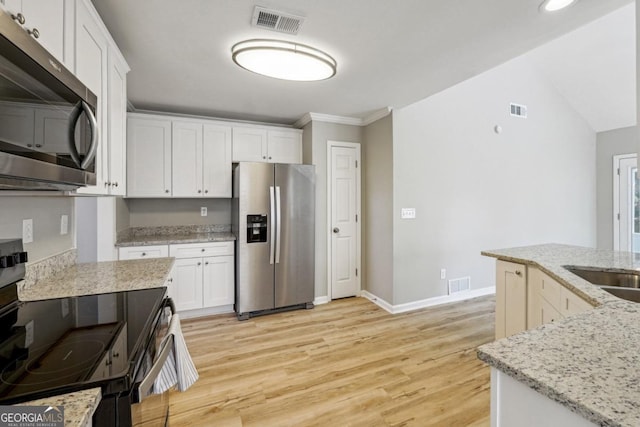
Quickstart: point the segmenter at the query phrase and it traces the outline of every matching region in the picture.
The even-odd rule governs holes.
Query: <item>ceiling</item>
[[[399,108],[420,100],[542,45],[628,4],[634,0],[582,0],[568,9],[555,14],[539,13],[540,0],[412,0],[394,1],[372,0],[218,0],[148,1],[92,0],[131,67],[128,77],[128,98],[136,109],[152,110],[289,124],[293,123],[309,112],[358,118],[365,118],[385,107]],[[237,67],[229,57],[232,44],[251,38],[274,38],[294,41],[316,47],[332,55],[338,61],[338,72],[334,78],[319,82],[287,82],[257,75]],[[256,5],[304,16],[305,21],[298,35],[293,36],[251,27],[251,18]],[[565,57],[561,49],[538,59],[560,65]],[[598,36],[590,38],[599,47]],[[566,93],[580,91],[576,88],[568,88]]]

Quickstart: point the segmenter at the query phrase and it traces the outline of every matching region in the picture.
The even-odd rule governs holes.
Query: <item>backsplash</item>
[[[77,258],[77,253],[76,249],[71,249],[69,250],[49,257],[33,263],[30,262],[26,264],[25,280],[19,283],[18,288],[19,293],[31,287],[39,281],[44,279],[66,268],[76,264]]]
[[[139,237],[165,235],[176,235],[200,233],[212,233],[231,232],[231,224],[212,224],[208,225],[191,225],[169,226],[137,227],[133,227],[117,232],[117,241],[119,241],[133,237]]]

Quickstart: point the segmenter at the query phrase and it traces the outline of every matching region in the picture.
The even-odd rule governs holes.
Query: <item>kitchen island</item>
[[[578,296],[593,305],[593,309],[481,346],[478,350],[478,357],[492,367],[492,421],[494,426],[509,425],[507,420],[517,420],[518,425],[573,426],[605,425],[610,426],[640,426],[640,352],[640,305],[620,299],[568,271],[565,266],[585,266],[614,271],[640,269],[640,257],[636,254],[553,244],[535,246],[487,251],[481,253],[503,261],[514,262],[539,269]]]

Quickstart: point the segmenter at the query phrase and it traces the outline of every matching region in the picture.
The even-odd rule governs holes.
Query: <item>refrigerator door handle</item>
[[[281,236],[281,203],[280,190],[280,186],[276,186],[275,190],[276,202],[276,226],[277,234],[275,254],[275,263],[278,264],[280,263],[280,258]]]
[[[275,233],[276,229],[275,201],[274,196],[274,187],[270,185],[269,189],[270,193],[270,252],[270,264],[274,264],[275,252],[275,241],[276,237]]]

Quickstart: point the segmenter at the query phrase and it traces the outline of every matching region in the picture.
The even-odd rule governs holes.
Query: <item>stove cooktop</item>
[[[124,388],[129,387],[134,378],[138,354],[144,349],[165,295],[165,288],[150,289],[19,303],[0,314],[0,403],[9,404],[101,385],[119,383]]]

